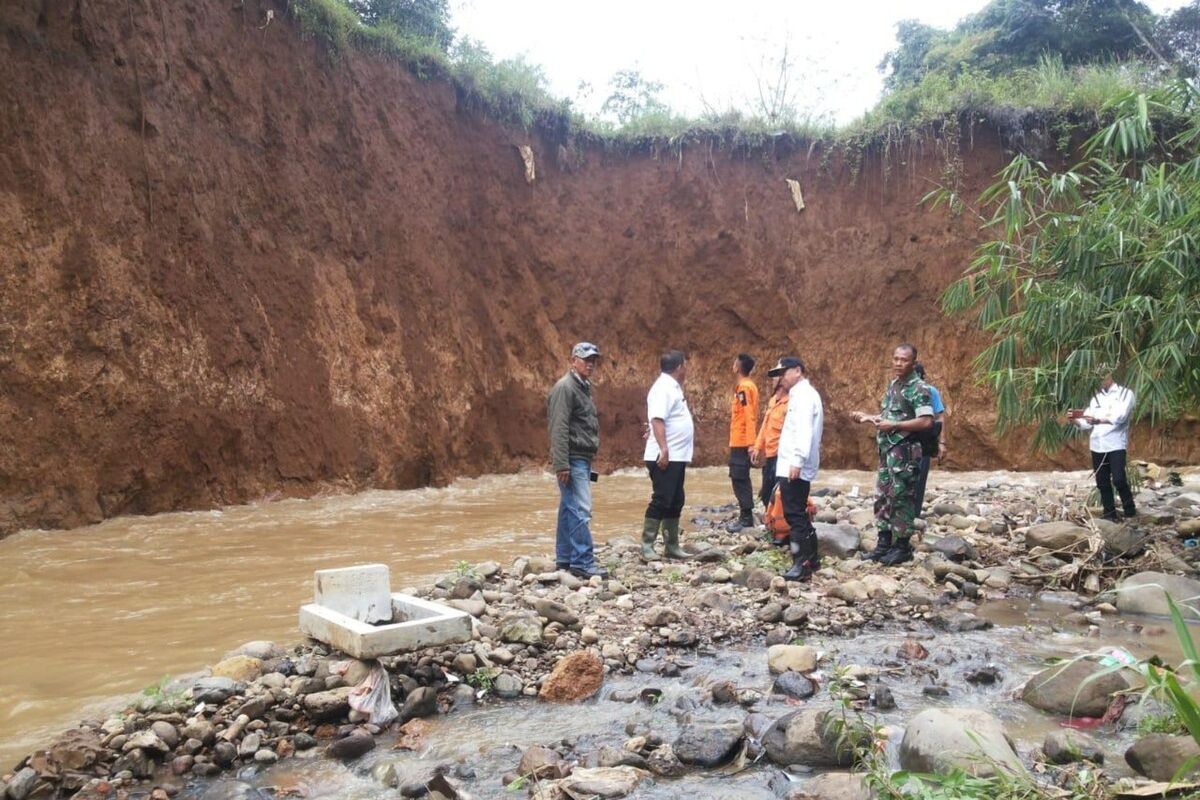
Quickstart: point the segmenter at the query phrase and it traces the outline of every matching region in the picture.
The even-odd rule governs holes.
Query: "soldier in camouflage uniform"
[[[854,411],[852,418],[858,422],[867,422],[875,426],[879,457],[875,509],[878,540],[876,547],[862,558],[890,566],[910,561],[913,556],[909,539],[916,514],[916,492],[922,456],[920,437],[933,423],[932,401],[928,386],[914,372],[917,353],[915,346],[905,343],[895,348],[892,359],[892,380],[883,399],[879,416]]]

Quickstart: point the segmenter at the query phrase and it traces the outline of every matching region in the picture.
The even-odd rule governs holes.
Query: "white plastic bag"
[[[391,700],[389,676],[381,664],[376,663],[361,683],[356,686],[349,696],[349,704],[353,710],[367,715],[368,722],[386,728],[399,714]]]

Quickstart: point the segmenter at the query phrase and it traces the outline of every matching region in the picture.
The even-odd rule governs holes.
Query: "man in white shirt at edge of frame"
[[[785,357],[778,362],[785,368],[780,384],[788,390],[788,407],[780,435],[776,467],[778,483],[786,521],[790,528],[789,543],[793,564],[782,576],[788,581],[807,581],[820,568],[817,534],[806,509],[812,482],[817,476],[823,424],[823,405],[819,394],[808,380],[803,362],[797,357]]]
[[[1107,368],[1103,370],[1099,389],[1092,398],[1086,410],[1073,409],[1067,411],[1067,418],[1081,430],[1090,431],[1090,447],[1093,471],[1103,507],[1103,518],[1112,521],[1118,520],[1114,499],[1114,485],[1121,500],[1125,518],[1136,517],[1136,506],[1127,480],[1126,464],[1129,424],[1136,396],[1131,390],[1116,383],[1111,370]]]

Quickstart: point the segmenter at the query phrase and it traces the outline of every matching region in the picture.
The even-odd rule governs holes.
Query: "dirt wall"
[[[966,323],[940,318],[935,297],[963,269],[976,234],[971,223],[916,206],[945,164],[932,145],[865,163],[856,178],[842,160],[786,144],[750,155],[706,145],[631,154],[581,147],[504,127],[461,107],[448,84],[420,79],[394,64],[304,41],[279,4],[263,0],[10,0],[0,6],[0,531],[77,525],[120,514],[207,507],[271,496],[438,483],[459,475],[519,469],[545,460],[544,395],[576,339],[596,340],[607,355],[598,384],[605,467],[638,462],[644,398],[663,348],[682,347],[694,357],[688,389],[699,427],[699,460],[716,464],[724,455],[730,361],[742,349],[771,361],[786,350],[807,358],[827,406],[825,464],[866,467],[873,451],[869,431],[849,425],[849,411],[874,404],[883,388],[891,344],[916,341],[952,409],[954,467],[1044,467],[1021,444],[994,441],[991,400],[971,384],[967,364],[979,345]],[[995,140],[981,131],[963,146],[965,186],[978,190],[1005,160]],[[527,184],[517,145],[533,147],[538,178]],[[808,208],[797,213],[784,178],[800,180]],[[1195,458],[1197,445],[1175,443],[1173,454]]]

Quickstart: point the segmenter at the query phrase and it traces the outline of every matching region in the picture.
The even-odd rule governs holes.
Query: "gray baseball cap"
[[[599,357],[601,354],[599,349],[595,344],[588,342],[579,342],[572,348],[572,356],[584,359],[595,357]]]

